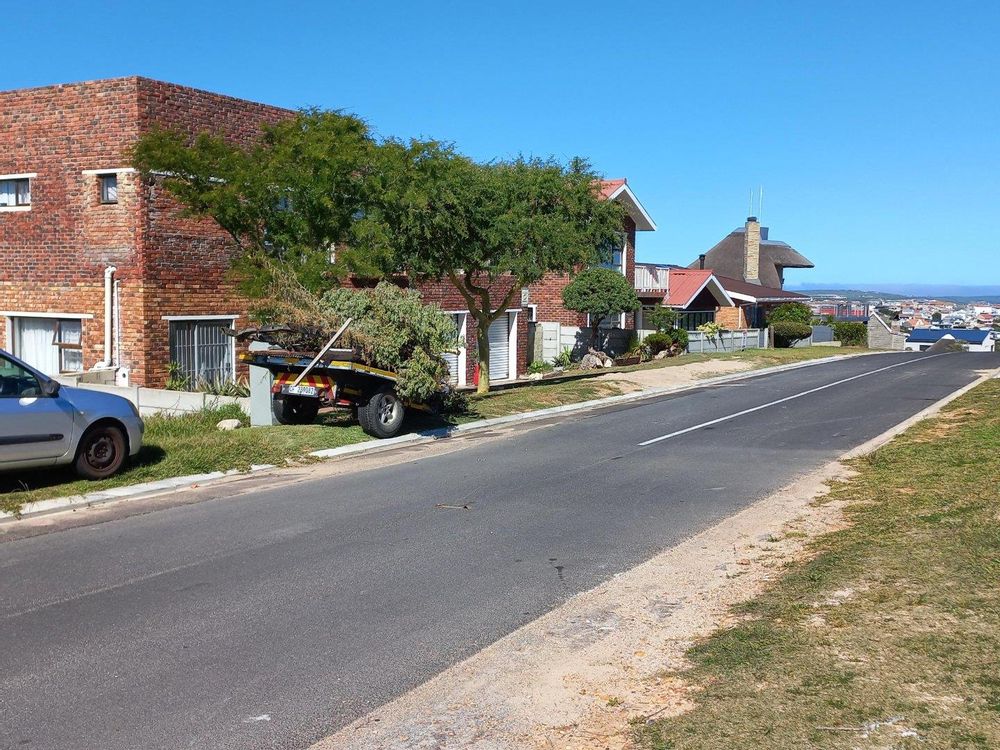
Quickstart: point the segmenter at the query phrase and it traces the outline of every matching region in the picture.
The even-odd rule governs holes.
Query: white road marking
[[[243,723],[252,723],[264,721],[268,722],[272,720],[270,714],[262,714],[257,716],[248,716],[243,719]]]
[[[679,436],[710,426],[724,422],[809,395],[822,391],[829,388],[886,371],[894,368],[925,361],[933,357],[945,356],[946,353],[932,355],[922,358],[898,363],[863,373],[818,387],[771,402],[741,411],[664,435],[639,443],[638,447],[643,447]]]

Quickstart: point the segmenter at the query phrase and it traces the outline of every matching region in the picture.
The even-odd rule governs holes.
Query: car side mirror
[[[41,391],[44,396],[49,397],[55,397],[58,395],[61,386],[59,382],[55,380],[46,380],[41,385]]]

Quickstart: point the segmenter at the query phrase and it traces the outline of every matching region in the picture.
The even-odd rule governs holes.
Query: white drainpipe
[[[113,266],[107,266],[104,273],[104,360],[97,364],[96,369],[105,369],[113,366],[113,298],[114,294],[113,283],[113,277],[117,269]]]

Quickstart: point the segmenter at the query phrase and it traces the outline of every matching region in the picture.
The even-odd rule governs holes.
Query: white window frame
[[[18,335],[15,329],[17,318],[51,320],[54,324],[54,339],[52,344],[58,348],[59,375],[78,374],[84,371],[83,358],[83,321],[95,317],[90,314],[44,313],[4,311],[0,311],[0,316],[5,317],[4,331],[8,349],[15,357],[23,358],[23,354],[15,345]],[[78,322],[80,326],[81,339],[79,345],[67,346],[58,341],[61,331],[61,325],[62,321],[71,322]],[[81,365],[79,370],[68,370],[63,368],[63,349],[73,349],[81,351]]]
[[[538,323],[538,316],[537,312],[538,306],[537,304],[526,304],[522,306],[528,311],[528,315],[527,322],[532,323]]]
[[[6,181],[27,180],[29,184],[28,190],[30,196],[32,192],[32,181],[37,177],[37,173],[18,173],[12,174],[0,175],[0,181]],[[30,211],[32,206],[32,201],[29,196],[29,202],[25,204],[19,204],[4,206],[0,206],[0,212],[21,212]]]
[[[117,173],[105,173],[98,176],[99,201],[101,205],[115,205],[119,203],[118,191],[119,187]],[[106,196],[111,193],[107,186],[108,180],[113,178],[114,180],[114,199],[107,199]]]

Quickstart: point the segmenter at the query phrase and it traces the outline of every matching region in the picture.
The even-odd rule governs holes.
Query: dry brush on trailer
[[[232,333],[240,341],[254,340],[268,343],[272,348],[241,354],[241,361],[269,370],[273,375],[272,404],[275,417],[281,424],[306,424],[313,421],[322,405],[351,408],[366,433],[383,439],[399,433],[408,408],[434,412],[450,391],[448,366],[441,354],[461,346],[453,320],[436,306],[422,303],[419,293],[382,282],[374,288],[365,290],[335,289],[318,300],[299,295],[300,306],[283,311],[296,321],[292,324],[249,329]]]

